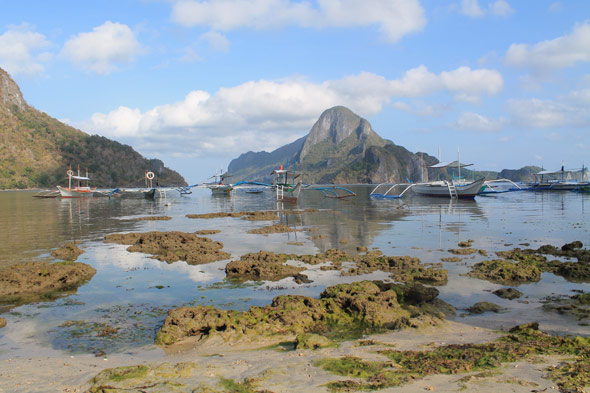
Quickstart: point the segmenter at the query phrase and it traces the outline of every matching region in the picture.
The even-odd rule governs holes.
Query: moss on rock
[[[53,251],[51,255],[56,258],[68,261],[75,261],[79,255],[84,254],[82,253],[86,252],[77,247],[75,242],[69,242],[64,245],[58,249]]]
[[[208,238],[200,237],[195,234],[175,231],[167,232],[155,232],[139,233],[113,234],[105,236],[105,241],[131,245],[126,249],[130,252],[141,252],[154,255],[154,258],[163,261],[170,263],[181,260],[185,261],[189,264],[194,265],[213,262],[230,258],[231,254],[221,251],[224,243],[213,241]]]
[[[290,257],[286,254],[278,254],[271,252],[262,251],[257,253],[249,253],[241,256],[240,260],[232,261],[227,264],[225,269],[227,277],[241,281],[250,280],[261,280],[276,281],[291,276],[296,277],[305,268],[284,264]]]
[[[540,280],[541,276],[541,270],[533,263],[525,261],[514,262],[498,259],[479,262],[475,264],[470,272],[464,275],[485,280],[505,285],[518,285],[524,283],[536,282]]]
[[[94,268],[87,264],[76,262],[59,262],[51,264],[47,262],[28,262],[0,268],[0,303],[13,303],[20,304],[44,300],[50,300],[59,295],[75,289],[92,278],[96,272]]]
[[[254,306],[243,312],[223,310],[205,306],[185,307],[170,310],[162,328],[157,332],[156,345],[169,345],[190,337],[200,340],[206,340],[217,337],[227,342],[256,343],[268,345],[287,340],[294,340],[297,335],[304,333],[313,333],[331,337],[351,336],[377,331],[418,325],[420,317],[429,316],[435,321],[445,316],[429,307],[438,293],[437,289],[430,291],[415,289],[418,284],[404,286],[377,282],[363,281],[350,284],[342,284],[329,287],[321,294],[319,299],[297,295],[282,295],[274,298],[271,304],[263,307]]]

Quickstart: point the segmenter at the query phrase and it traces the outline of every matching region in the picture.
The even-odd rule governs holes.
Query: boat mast
[[[460,180],[461,178],[461,170],[460,155],[459,146],[458,149],[458,176]]]

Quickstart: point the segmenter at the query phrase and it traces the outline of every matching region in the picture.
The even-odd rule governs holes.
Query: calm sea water
[[[162,322],[168,309],[182,305],[210,304],[222,308],[243,310],[253,305],[266,305],[275,296],[286,293],[318,296],[326,286],[341,282],[387,277],[379,273],[358,277],[340,277],[338,272],[323,272],[316,266],[305,272],[315,282],[298,286],[290,278],[277,282],[247,283],[239,286],[225,281],[224,267],[227,261],[195,266],[180,262],[169,264],[155,260],[144,254],[126,252],[126,246],[104,243],[104,236],[111,233],[179,230],[189,232],[204,229],[220,229],[220,233],[209,237],[224,243],[224,249],[235,259],[248,252],[266,251],[311,254],[337,247],[354,254],[357,246],[377,247],[387,255],[413,255],[425,262],[440,262],[459,241],[474,239],[474,247],[490,252],[518,247],[536,248],[544,244],[561,245],[578,239],[590,247],[590,195],[562,192],[545,193],[523,192],[501,194],[469,201],[414,197],[397,200],[375,200],[368,197],[372,187],[355,186],[356,198],[348,200],[329,199],[314,191],[304,191],[298,205],[278,206],[270,193],[252,194],[237,191],[230,197],[215,197],[207,190],[196,190],[192,195],[180,197],[177,192],[169,192],[166,198],[153,201],[141,199],[34,199],[31,192],[0,192],[0,266],[35,260],[54,260],[49,253],[69,241],[75,240],[86,252],[77,259],[96,268],[97,274],[74,294],[52,301],[26,305],[2,311],[9,325],[0,330],[0,358],[61,353],[115,353],[157,358],[164,355],[153,343],[154,334]],[[449,284],[438,287],[441,298],[459,309],[456,320],[473,325],[499,328],[539,320],[543,329],[564,334],[590,334],[590,327],[579,325],[569,317],[542,311],[540,300],[549,295],[572,295],[575,290],[590,291],[589,283],[570,283],[560,277],[544,272],[541,282],[517,286],[525,295],[518,301],[501,300],[490,292],[503,286],[462,276],[471,265],[486,258],[478,255],[456,263],[443,263],[449,271]],[[281,222],[302,231],[285,234],[257,235],[246,233],[252,228],[270,225],[270,222],[251,222],[237,218],[187,219],[186,214],[218,212],[286,209],[320,209],[315,213],[294,214],[281,210]],[[508,308],[506,313],[461,316],[462,310],[478,301],[490,301]],[[138,216],[165,215],[172,217],[171,221],[134,221]],[[99,334],[106,326],[116,329],[116,334]]]

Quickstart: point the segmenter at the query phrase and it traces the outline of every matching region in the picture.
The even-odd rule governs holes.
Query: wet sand
[[[336,376],[312,365],[314,360],[329,357],[356,356],[368,360],[384,360],[383,356],[373,353],[376,349],[391,348],[392,344],[396,350],[419,350],[452,343],[482,343],[492,341],[500,336],[498,332],[451,321],[447,321],[436,327],[409,329],[365,337],[376,341],[376,345],[356,346],[357,341],[344,342],[340,346],[315,350],[254,350],[221,345],[177,346],[174,351],[163,356],[156,361],[148,362],[126,355],[117,355],[105,357],[83,356],[35,357],[2,360],[0,368],[0,392],[85,392],[91,387],[90,380],[103,369],[130,365],[192,362],[196,364],[191,376],[181,380],[186,387],[177,391],[190,392],[196,387],[205,386],[224,391],[218,384],[221,377],[240,382],[247,378],[257,379],[256,389],[277,392],[329,392],[324,385],[329,382],[348,378]],[[500,368],[489,373],[474,372],[450,375],[432,375],[408,385],[380,390],[380,392],[421,392],[425,391],[452,392],[462,390],[485,392],[527,392],[557,389],[555,383],[543,378],[547,367],[559,363],[560,358],[543,356],[531,360],[505,364]],[[145,391],[163,391],[146,389]]]

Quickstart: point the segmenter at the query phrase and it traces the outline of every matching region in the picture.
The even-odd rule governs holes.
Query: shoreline
[[[190,377],[181,380],[188,387],[177,391],[191,392],[193,387],[204,386],[220,389],[219,380],[223,378],[240,382],[249,378],[257,380],[256,389],[266,389],[272,392],[329,392],[325,384],[344,378],[325,371],[311,364],[317,359],[329,357],[356,356],[368,360],[384,360],[373,350],[393,346],[397,350],[421,350],[449,344],[484,343],[492,341],[500,336],[500,332],[451,321],[446,321],[435,327],[409,328],[365,337],[364,340],[375,340],[376,345],[368,347],[356,346],[356,341],[346,341],[337,347],[286,351],[263,349],[237,349],[226,346],[204,346],[189,348],[165,355],[161,360],[147,360],[119,354],[104,358],[88,355],[80,356],[38,357],[5,359],[0,361],[0,392],[43,392],[47,391],[74,392],[85,392],[92,386],[90,382],[101,370],[122,366],[175,364],[191,361],[195,366]],[[492,373],[470,372],[447,375],[441,374],[431,375],[406,385],[379,390],[379,392],[419,392],[431,390],[439,392],[455,392],[466,386],[482,392],[497,392],[500,385],[503,391],[530,392],[533,385],[536,390],[555,389],[555,383],[544,378],[546,368],[559,363],[562,357],[556,356],[545,356],[540,358],[524,360],[504,364]]]

